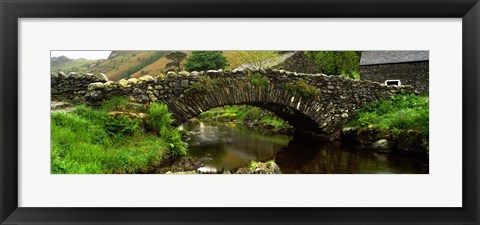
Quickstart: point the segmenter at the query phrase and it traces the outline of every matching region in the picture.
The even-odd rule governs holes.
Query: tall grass
[[[102,103],[102,109],[108,111],[121,110],[125,110],[127,105],[128,105],[128,99],[124,97],[115,96]]]
[[[420,132],[424,139],[428,140],[429,124],[429,102],[423,97],[412,94],[410,95],[401,95],[393,96],[386,100],[375,102],[356,112],[354,118],[345,125],[348,126],[367,127],[369,126],[389,130],[395,133],[407,130],[415,130]]]
[[[154,109],[160,107],[167,108],[163,105],[153,105],[148,112],[156,115],[146,114],[150,121],[156,119],[167,122],[157,123],[155,129],[161,130],[161,134],[149,129],[140,118],[123,115],[111,116],[105,108],[110,108],[107,104],[96,110],[86,106],[79,106],[72,113],[56,112],[51,114],[51,173],[56,174],[66,173],[71,174],[93,174],[126,173],[149,172],[152,167],[161,163],[163,155],[170,153],[176,155],[186,153],[186,149],[178,130],[170,126],[171,116],[168,109],[158,116]]]
[[[161,138],[165,140],[173,155],[185,155],[187,152],[187,145],[181,139],[181,135],[178,129],[172,127],[171,124],[174,120],[171,118],[171,114],[168,110],[167,106],[164,104],[153,103],[147,112],[146,122],[147,126],[150,130],[155,131]]]

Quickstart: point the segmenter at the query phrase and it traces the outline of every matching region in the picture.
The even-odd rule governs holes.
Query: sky
[[[51,57],[65,56],[72,59],[84,58],[87,59],[104,59],[108,58],[108,57],[112,51],[60,51],[52,50],[51,53]]]

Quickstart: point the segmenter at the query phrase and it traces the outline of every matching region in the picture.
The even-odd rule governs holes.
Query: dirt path
[[[75,110],[75,106],[71,104],[66,102],[62,102],[52,101],[51,104],[51,112],[71,112],[74,108]]]

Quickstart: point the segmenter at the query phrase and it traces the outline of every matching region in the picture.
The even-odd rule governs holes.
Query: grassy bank
[[[398,143],[398,145],[416,145],[411,147],[420,147],[424,148],[428,144],[429,136],[429,103],[426,96],[409,95],[401,95],[393,96],[385,100],[373,103],[356,112],[354,118],[345,125],[347,127],[356,127],[359,133],[366,131],[379,135]],[[371,137],[379,139],[383,137]],[[376,132],[371,132],[373,130]]]
[[[51,173],[56,174],[95,174],[148,172],[153,167],[161,163],[164,154],[181,155],[187,154],[186,144],[181,140],[178,130],[170,125],[172,121],[170,113],[165,105],[153,104],[148,108],[143,117],[134,115],[140,115],[133,113],[117,113],[113,114],[108,112],[121,110],[125,107],[126,101],[117,98],[106,102],[99,108],[94,109],[86,106],[80,106],[70,113],[58,112],[51,114]]]
[[[238,106],[228,106],[216,108],[207,111],[200,114],[199,119],[208,120],[212,120],[222,122],[239,122],[246,123],[257,126],[258,128],[263,129],[269,130],[274,133],[283,130],[292,128],[287,122],[276,116],[272,113],[261,109],[256,107],[249,106],[243,105]]]

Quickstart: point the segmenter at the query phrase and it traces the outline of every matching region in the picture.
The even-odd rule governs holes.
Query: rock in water
[[[389,152],[390,150],[388,141],[386,139],[382,139],[377,141],[372,144],[372,148],[377,151],[384,152]]]
[[[203,173],[216,173],[219,171],[216,168],[208,166],[203,166],[205,167],[201,167],[197,169],[198,172]]]
[[[247,166],[239,168],[236,172],[235,174],[281,174],[281,171],[278,165],[272,160],[273,161],[263,162],[251,162],[251,164]]]

